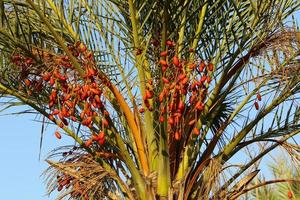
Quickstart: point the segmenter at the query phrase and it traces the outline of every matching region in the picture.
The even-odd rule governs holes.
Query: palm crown
[[[249,1],[211,1],[185,0],[167,1],[99,0],[95,1],[79,0],[59,1],[54,0],[26,1],[0,1],[1,11],[0,45],[1,49],[1,69],[0,90],[4,96],[13,96],[45,117],[44,123],[53,123],[63,130],[54,133],[59,140],[64,132],[78,143],[73,147],[62,147],[52,154],[61,155],[57,160],[49,159],[49,191],[56,189],[62,192],[61,197],[70,197],[74,199],[157,199],[236,199],[248,191],[248,186],[258,173],[254,168],[259,160],[280,145],[296,153],[297,148],[286,140],[299,133],[299,109],[297,101],[299,90],[299,45],[300,37],[295,24],[285,24],[285,20],[300,6],[299,1],[287,0]],[[232,164],[233,160],[244,154],[244,164]],[[249,154],[249,160],[243,150],[260,147]],[[10,106],[16,103],[6,102]]]

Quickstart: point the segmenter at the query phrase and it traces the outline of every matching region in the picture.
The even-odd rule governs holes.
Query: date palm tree
[[[55,150],[47,160],[50,166],[47,175],[49,193],[55,190],[60,192],[57,198],[88,199],[238,199],[251,189],[249,185],[259,172],[258,162],[278,146],[285,146],[286,142],[299,133],[299,105],[300,77],[299,62],[300,34],[292,14],[299,9],[300,2],[296,0],[267,0],[263,1],[243,0],[239,1],[227,0],[208,1],[204,0],[57,0],[0,0],[0,39],[1,63],[0,90],[8,107],[26,104],[41,116],[42,130],[48,124],[53,124],[59,128],[54,134],[59,139],[69,136],[77,143],[73,146],[63,146]],[[294,145],[287,149],[297,155],[298,145]]]
[[[268,164],[268,169],[272,172],[271,175],[277,182],[277,184],[267,185],[262,187],[258,187],[251,192],[251,197],[248,199],[257,199],[261,200],[266,199],[275,200],[284,199],[288,200],[289,199],[300,199],[300,193],[299,182],[289,181],[287,180],[291,179],[295,179],[299,180],[299,171],[295,166],[299,165],[299,157],[292,155],[291,159],[288,158],[286,153],[284,154],[278,154],[281,156],[276,156],[273,162]],[[253,182],[256,184],[258,183],[263,185],[266,181],[264,177],[260,178],[257,177]]]

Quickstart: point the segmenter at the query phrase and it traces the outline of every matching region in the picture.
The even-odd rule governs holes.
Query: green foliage
[[[274,161],[274,162],[269,164],[269,168],[272,173],[272,178],[276,180],[277,179],[285,179],[286,181],[264,186],[256,189],[251,192],[251,196],[255,199],[261,200],[266,199],[270,200],[289,199],[300,199],[299,174],[298,167],[298,163],[284,156],[284,154],[279,155]],[[258,179],[254,182],[258,183],[265,182],[265,179]]]

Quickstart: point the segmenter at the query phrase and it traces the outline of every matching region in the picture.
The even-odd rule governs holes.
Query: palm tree
[[[60,190],[59,198],[87,199],[237,199],[249,191],[249,185],[258,173],[257,166],[260,160],[278,146],[282,146],[291,138],[299,133],[299,52],[300,34],[295,23],[290,17],[300,7],[300,2],[296,0],[237,1],[227,0],[206,1],[202,0],[167,0],[163,1],[147,0],[38,0],[14,1],[0,0],[0,27],[1,67],[0,89],[8,107],[24,104],[29,106],[41,116],[42,125],[53,124],[62,129],[54,133],[59,140],[66,135],[76,140],[75,146],[64,146],[55,150],[47,161],[50,167],[48,171],[48,191]],[[298,145],[288,149],[297,155]]]
[[[278,200],[287,199],[285,200],[292,199],[300,199],[299,176],[299,172],[295,165],[298,165],[299,158],[293,156],[292,159],[288,159],[286,154],[282,154],[275,158],[273,163],[270,163],[268,167],[272,173],[272,176],[277,180],[277,184],[270,185],[266,185],[263,187],[259,187],[252,191],[251,196],[255,199],[264,200],[262,199]],[[260,178],[252,182],[258,182],[262,185],[265,181],[264,178]],[[299,182],[292,182],[294,181],[289,182],[290,179],[297,179]]]

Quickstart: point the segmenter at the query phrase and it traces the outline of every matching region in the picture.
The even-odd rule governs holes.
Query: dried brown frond
[[[62,199],[66,198],[75,199],[102,199],[108,194],[112,191],[116,191],[113,193],[118,196],[118,190],[114,184],[113,179],[113,175],[108,172],[97,162],[89,155],[74,155],[73,157],[63,161],[56,162],[48,160],[47,161],[50,165],[49,169],[45,173],[49,176],[47,177],[48,187],[48,192],[51,193],[56,189],[61,192],[60,196],[56,199]],[[106,189],[110,187],[110,191]]]
[[[184,194],[184,199],[210,199],[212,194],[216,193],[220,188],[224,173],[222,163],[217,159],[211,159],[208,164],[207,167],[204,167],[200,175],[195,175],[191,178],[186,187],[185,196]]]
[[[285,142],[281,144],[281,146],[286,153],[288,154],[293,165],[293,166],[298,167],[300,167],[300,157],[299,155],[300,151],[300,147],[299,145],[287,142]]]
[[[293,28],[285,28],[275,33],[268,39],[264,43],[264,48],[259,51],[258,59],[254,59],[260,62],[256,64],[262,64],[267,65],[270,67],[269,71],[267,67],[262,68],[266,71],[262,71],[262,74],[269,74],[273,77],[276,77],[282,80],[286,80],[294,76],[299,72],[299,64],[292,61],[294,57],[298,54],[300,46],[299,32]]]
[[[299,44],[300,42],[298,39],[298,35],[299,33],[296,29],[292,28],[287,28],[287,27],[283,29],[271,35],[273,36],[266,42],[266,48],[264,49],[268,50],[266,51],[271,50],[290,51],[291,44]]]

